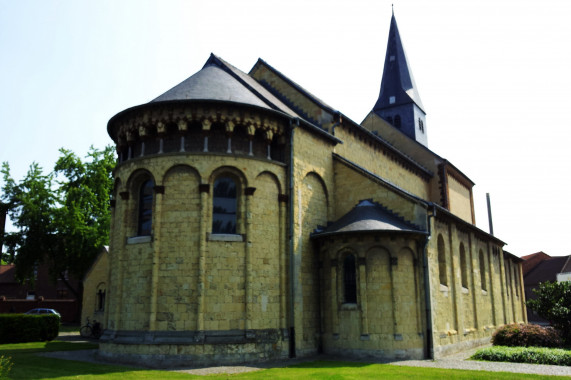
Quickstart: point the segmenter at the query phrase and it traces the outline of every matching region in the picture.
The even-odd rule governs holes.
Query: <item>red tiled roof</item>
[[[15,277],[15,265],[0,265],[0,283],[14,283],[16,282]]]

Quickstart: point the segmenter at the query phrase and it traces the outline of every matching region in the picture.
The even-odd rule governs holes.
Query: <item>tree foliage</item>
[[[550,322],[563,336],[567,344],[571,344],[571,282],[566,281],[562,282],[550,282],[540,283],[538,288],[532,290],[536,295],[536,299],[531,299],[526,302],[528,306],[542,317]]]
[[[9,164],[4,162],[1,170],[4,181],[2,200],[9,208],[8,214],[17,231],[5,233],[4,240],[7,252],[3,259],[16,265],[16,276],[21,281],[32,280],[36,265],[48,261],[50,276],[54,279],[59,278],[66,281],[66,272],[79,280],[83,277],[102,248],[109,240],[110,218],[109,202],[113,184],[112,173],[115,164],[113,148],[109,146],[102,150],[91,148],[84,162],[70,150],[60,149],[60,155],[52,172],[46,175],[37,163],[32,163],[26,175],[19,183],[11,177]],[[80,292],[67,284],[71,291],[81,299]]]

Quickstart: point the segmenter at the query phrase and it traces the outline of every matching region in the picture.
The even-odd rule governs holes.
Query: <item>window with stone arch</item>
[[[343,273],[344,295],[344,303],[357,303],[357,290],[356,267],[356,257],[352,254],[348,254],[350,255],[345,256],[343,264]]]
[[[484,254],[482,250],[480,250],[479,255],[480,279],[481,277],[481,289],[485,291],[486,289],[487,291],[486,276],[486,270]]]
[[[152,232],[153,197],[154,183],[153,179],[145,179],[141,184],[139,188],[138,197],[138,208],[137,231],[137,236],[150,236]]]
[[[237,212],[238,208],[237,185],[237,181],[229,175],[224,175],[217,178],[214,183],[213,192],[212,223],[212,234],[237,234]]]
[[[468,271],[467,264],[465,248],[462,242],[460,245],[460,259],[461,279],[461,283],[462,287],[467,288],[468,288]]]
[[[445,247],[444,241],[441,234],[438,237],[437,249],[438,247],[438,262],[439,274],[440,284],[447,286],[448,285],[447,276],[446,266]]]

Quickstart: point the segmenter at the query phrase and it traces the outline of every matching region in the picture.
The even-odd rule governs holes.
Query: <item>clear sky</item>
[[[0,161],[9,161],[14,178],[21,179],[33,160],[50,172],[62,146],[84,156],[90,145],[100,148],[112,143],[106,132],[107,121],[122,109],[148,102],[201,69],[211,51],[247,73],[259,57],[318,97],[356,122],[362,121],[378,98],[392,4],[404,45],[426,111],[429,148],[450,161],[475,182],[476,225],[488,232],[485,193],[491,193],[495,235],[507,243],[507,250],[519,256],[542,250],[551,255],[570,255],[567,240],[571,207],[569,192],[571,188],[571,58],[571,1],[468,1],[262,0],[154,1],[136,0],[58,1],[0,0]]]

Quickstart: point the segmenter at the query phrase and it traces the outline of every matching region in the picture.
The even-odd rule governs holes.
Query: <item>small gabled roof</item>
[[[375,111],[400,105],[414,103],[422,110],[424,110],[404,48],[400,36],[395,17],[393,12],[390,27],[380,93],[379,97],[373,109]],[[395,97],[394,102],[389,101],[391,97]]]
[[[366,200],[361,200],[353,209],[336,221],[325,227],[319,227],[312,233],[312,237],[318,237],[335,234],[347,233],[370,232],[395,232],[416,233],[427,234],[421,227],[407,221],[380,204],[372,201],[370,198]]]

